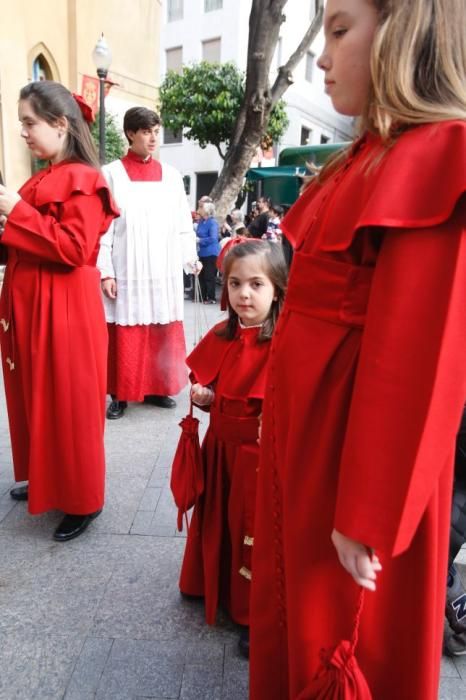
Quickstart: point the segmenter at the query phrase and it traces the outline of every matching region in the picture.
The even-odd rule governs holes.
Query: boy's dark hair
[[[128,131],[136,132],[140,129],[149,129],[161,124],[160,116],[156,112],[145,107],[133,107],[126,111],[125,116],[124,114],[123,128],[125,135],[130,145],[131,145],[131,141],[128,135]]]
[[[20,90],[19,99],[28,101],[36,115],[51,125],[55,124],[59,118],[66,117],[68,123],[67,138],[63,154],[64,159],[87,164],[97,169],[100,167],[95,146],[87,124],[84,119],[78,104],[69,90],[60,83],[49,80],[31,82]]]
[[[276,299],[272,301],[270,312],[263,324],[258,337],[258,342],[265,342],[270,340],[273,334],[277,320],[285,298],[288,270],[280,245],[263,240],[256,240],[252,239],[233,246],[225,257],[222,270],[225,289],[227,289],[229,275],[234,262],[251,255],[257,255],[262,257],[264,262],[264,272],[274,286]],[[237,334],[239,319],[236,313],[228,302],[228,319],[224,325],[215,331],[216,335],[232,341]]]
[[[272,201],[270,197],[263,195],[258,198],[258,201],[261,201],[265,203],[269,209],[270,209],[272,205]]]
[[[284,207],[278,204],[276,205],[272,205],[271,207],[271,211],[275,212],[279,217],[282,217],[284,214]]]

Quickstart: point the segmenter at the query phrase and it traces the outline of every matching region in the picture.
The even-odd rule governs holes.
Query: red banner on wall
[[[99,87],[99,79],[91,76],[83,75],[82,80],[81,94],[84,100],[91,108],[94,114],[98,113]]]

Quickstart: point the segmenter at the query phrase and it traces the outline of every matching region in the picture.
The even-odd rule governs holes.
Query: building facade
[[[0,169],[4,182],[11,188],[18,188],[31,173],[31,160],[27,147],[22,143],[17,114],[18,93],[21,87],[32,80],[49,79],[60,81],[72,91],[86,94],[91,100],[98,84],[91,54],[102,31],[113,55],[108,77],[113,84],[106,100],[106,108],[118,116],[131,106],[140,104],[153,108],[156,102],[159,73],[161,14],[161,0],[51,0],[36,0],[32,3],[27,0],[0,0]]]
[[[162,0],[161,72],[163,76],[169,69],[181,70],[182,65],[201,61],[222,62],[231,61],[244,70],[246,66],[250,9],[252,0]],[[345,141],[352,137],[353,121],[336,114],[325,92],[323,73],[317,68],[316,60],[323,46],[322,32],[294,72],[294,83],[284,95],[289,121],[289,125],[279,144],[275,144],[274,155],[287,146]],[[199,148],[196,143],[164,130],[160,149],[161,158],[178,168],[182,174],[188,177],[191,186],[189,195],[192,209],[200,196],[209,192],[222,166],[222,161],[215,147]],[[270,76],[271,84],[275,78],[278,67],[286,62],[297,46],[311,21],[314,3],[309,0],[288,0],[284,12],[286,20],[282,25]],[[276,161],[266,157],[259,151],[255,165],[273,165]]]

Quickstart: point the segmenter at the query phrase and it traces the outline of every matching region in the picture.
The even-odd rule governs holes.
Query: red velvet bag
[[[179,440],[172,465],[170,487],[176,504],[178,508],[177,526],[179,531],[182,531],[183,514],[188,527],[187,513],[195,504],[204,489],[204,472],[199,437],[199,420],[193,416],[193,403],[190,402],[190,413],[182,419],[179,425],[183,429]]]
[[[372,695],[366,680],[358,664],[355,654],[355,650],[357,643],[360,616],[362,611],[365,590],[361,589],[357,614],[351,642],[347,640],[340,641],[334,650],[321,650],[321,665],[311,683],[297,696],[295,700],[372,700]]]

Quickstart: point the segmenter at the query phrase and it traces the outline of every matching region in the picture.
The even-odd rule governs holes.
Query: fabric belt
[[[212,409],[210,417],[210,429],[218,440],[235,444],[241,444],[247,442],[257,442],[259,431],[259,421],[258,417],[238,417],[222,414]]]
[[[337,324],[362,328],[364,324],[374,268],[354,265],[299,252],[295,252],[294,256],[285,306],[286,310],[305,314]]]

